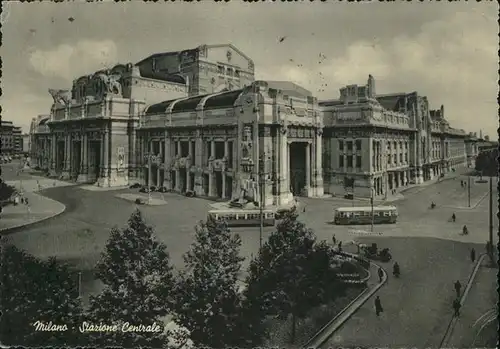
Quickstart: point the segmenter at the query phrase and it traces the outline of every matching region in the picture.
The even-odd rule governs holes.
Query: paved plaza
[[[333,234],[345,243],[354,239],[363,243],[377,242],[380,247],[389,247],[395,259],[400,263],[403,276],[398,280],[391,279],[377,294],[381,297],[385,311],[382,317],[376,319],[371,299],[330,339],[329,345],[434,346],[444,332],[451,312],[451,302],[453,295],[453,283],[457,278],[464,286],[473,267],[468,257],[472,245],[479,252],[484,251],[484,244],[488,237],[488,183],[471,186],[471,209],[455,206],[457,202],[467,202],[467,191],[460,187],[460,178],[436,184],[409,190],[404,199],[390,203],[399,207],[400,217],[398,223],[391,225],[375,225],[375,230],[380,236],[365,237],[353,236],[350,231],[354,229],[370,230],[370,226],[349,227],[332,225],[333,211],[336,207],[351,206],[352,202],[336,198],[314,199],[300,198],[300,219],[313,229],[320,240],[330,241]],[[44,258],[54,255],[73,264],[83,271],[82,290],[85,295],[96,291],[101,287],[92,278],[92,269],[104,248],[112,226],[124,226],[129,216],[137,206],[131,201],[122,198],[136,195],[143,197],[136,189],[125,189],[113,191],[89,191],[77,186],[48,186],[41,191],[43,195],[66,205],[65,213],[47,222],[35,225],[6,236],[7,240],[35,255]],[[160,240],[167,244],[173,264],[182,268],[182,256],[189,248],[193,240],[195,224],[204,219],[213,202],[198,198],[188,198],[172,193],[163,194],[153,193],[153,197],[164,200],[164,205],[139,206],[149,224],[153,225]],[[248,257],[257,252],[259,245],[259,228],[236,228],[242,239],[242,256]],[[35,183],[39,178],[21,174],[24,184]],[[468,225],[470,233],[467,237],[460,234],[463,223]],[[457,213],[457,223],[447,222],[453,212]],[[267,239],[273,228],[265,228],[263,239]],[[365,206],[369,204],[365,201],[354,201],[355,206]],[[433,211],[429,207],[432,200],[438,205]],[[495,218],[495,230],[498,223]]]

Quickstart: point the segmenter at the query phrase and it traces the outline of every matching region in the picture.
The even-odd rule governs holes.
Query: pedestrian
[[[306,211],[306,206],[304,205],[303,209],[303,213],[307,212]]]
[[[332,239],[333,245],[336,245],[336,238],[335,234],[333,234]]]
[[[461,283],[457,280],[454,285],[455,290],[457,295],[457,298],[459,298],[461,293],[460,290],[461,292]]]
[[[492,248],[492,244],[490,244],[490,241],[487,241],[486,246],[486,252],[489,256],[491,254],[493,249]]]
[[[376,315],[379,316],[383,311],[383,310],[379,296],[377,296],[375,300],[375,307]]]
[[[470,254],[471,261],[474,263],[475,262],[476,252],[475,254],[475,250],[476,249],[472,248]]]
[[[28,199],[26,196],[24,199],[24,203],[25,205],[29,205]]]
[[[339,241],[338,246],[339,253],[340,252],[342,252],[342,241]]]
[[[453,302],[454,314],[455,317],[458,317],[460,314],[460,310],[461,306],[460,301],[457,297]]]
[[[382,282],[383,280],[383,275],[384,275],[382,270],[383,269],[379,267],[378,270],[379,282]]]

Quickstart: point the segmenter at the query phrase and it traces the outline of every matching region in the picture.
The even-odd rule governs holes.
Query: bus
[[[260,226],[260,210],[256,209],[257,210],[212,210],[208,212],[208,217],[217,220],[224,220],[228,226],[238,227],[236,226]],[[264,226],[274,226],[276,220],[275,216],[275,212],[270,210],[263,210],[262,214]]]
[[[372,206],[366,207],[344,207],[335,209],[334,214],[334,223],[338,225],[353,225],[372,224]],[[373,223],[375,224],[396,223],[398,216],[398,211],[396,206],[377,206],[373,208]]]

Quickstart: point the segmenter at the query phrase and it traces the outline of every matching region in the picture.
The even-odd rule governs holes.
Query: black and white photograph
[[[498,86],[499,76],[498,1],[249,1],[240,0],[156,1],[1,1],[0,286],[0,347],[57,347],[197,349],[256,348],[304,349],[351,348],[494,348],[498,347],[499,139]]]

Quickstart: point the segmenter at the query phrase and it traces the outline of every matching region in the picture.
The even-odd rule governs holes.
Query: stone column
[[[56,175],[56,171],[57,151],[57,139],[55,134],[54,133],[51,137],[50,160],[50,172],[51,176],[52,176]]]
[[[64,140],[64,156],[63,169],[61,177],[64,180],[68,180],[70,177],[70,158],[71,160],[70,153],[70,146],[71,138],[70,133],[67,133]]]
[[[163,151],[162,143],[163,142],[159,141],[160,144],[158,157],[157,166],[157,177],[156,181],[155,186],[159,187],[163,185],[160,181],[161,175],[160,176],[161,170],[161,169],[159,165],[162,161],[160,160],[164,158]]]
[[[315,185],[316,183],[315,194],[317,196],[324,196],[323,179],[322,171],[323,173],[322,156],[322,129],[318,129],[316,132],[316,140],[315,153],[316,159],[315,163],[316,169],[315,167],[316,172]]]
[[[165,166],[164,180],[163,187],[164,185],[167,189],[172,190],[172,184],[171,173],[172,167],[171,142],[172,142],[170,137],[169,136],[168,132],[165,132],[164,153],[164,168]]]
[[[110,187],[109,176],[109,130],[105,129],[103,133],[101,140],[102,148],[101,155],[102,153],[101,162],[101,172],[100,170],[101,175],[97,183],[98,186],[103,187]]]
[[[79,173],[77,181],[81,183],[89,182],[88,181],[88,137],[86,133],[82,133],[81,144],[81,156],[80,173]]]
[[[213,171],[209,173],[209,196],[214,197],[216,196],[215,179],[215,174]],[[214,159],[215,159],[215,141],[213,140],[210,141],[211,153],[211,158]]]
[[[289,163],[289,145],[287,137],[287,128],[280,129],[279,140],[279,145],[277,150],[279,154],[279,173],[278,175],[280,179],[279,195],[278,200],[278,205],[285,206],[293,204],[293,196],[290,190]]]
[[[214,175],[213,173],[209,173],[209,181],[208,185],[209,189],[208,192],[210,197],[213,197],[214,187]]]
[[[306,175],[305,173],[306,181],[305,185],[306,195],[307,197],[311,196],[311,155],[310,157],[311,144],[308,142],[305,148],[306,155],[305,153],[306,158],[305,163],[306,161]]]
[[[151,157],[153,148],[152,145],[152,140],[148,140],[147,147],[147,157],[148,175],[147,186],[150,187],[153,185],[155,184],[153,183],[152,182],[152,161]]]

